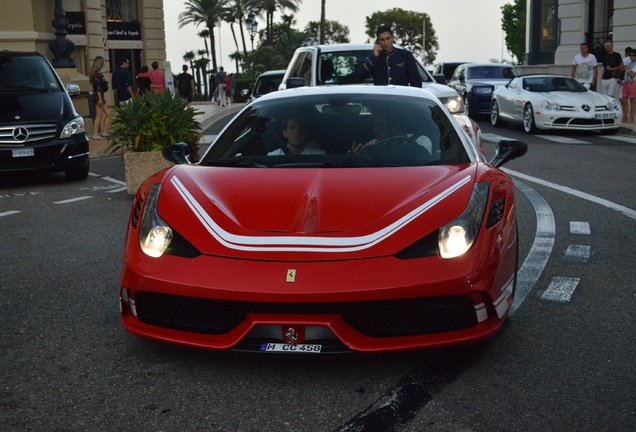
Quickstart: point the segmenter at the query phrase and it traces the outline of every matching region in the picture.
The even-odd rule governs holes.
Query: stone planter
[[[135,195],[137,191],[142,183],[151,175],[165,168],[173,166],[173,163],[163,158],[161,151],[154,151],[152,152],[128,152],[124,153],[124,164],[128,195],[129,194]]]

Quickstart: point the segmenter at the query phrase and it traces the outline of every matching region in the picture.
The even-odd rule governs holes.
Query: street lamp
[[[257,31],[258,24],[253,13],[249,13],[245,21],[246,27],[248,32],[250,36],[251,44],[252,56],[252,60],[251,65],[253,77],[253,81],[255,80],[254,61],[254,53],[253,55],[254,47],[254,38]]]

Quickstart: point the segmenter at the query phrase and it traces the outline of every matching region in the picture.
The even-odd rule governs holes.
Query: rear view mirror
[[[305,86],[305,80],[299,77],[293,77],[288,79],[286,83],[287,85],[287,89],[295,88]]]

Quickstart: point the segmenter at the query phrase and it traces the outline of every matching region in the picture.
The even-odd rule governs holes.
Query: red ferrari
[[[227,125],[197,165],[188,163],[185,143],[164,150],[164,155],[178,164],[147,179],[136,194],[127,232],[120,295],[123,327],[131,333],[145,339],[204,349],[315,355],[356,352],[366,353],[422,349],[475,343],[493,335],[503,323],[512,304],[516,280],[518,245],[513,182],[498,166],[527,152],[525,142],[500,141],[495,159],[488,164],[468,128],[426,90],[404,87],[349,86],[337,88],[302,88],[269,94],[248,105]]]

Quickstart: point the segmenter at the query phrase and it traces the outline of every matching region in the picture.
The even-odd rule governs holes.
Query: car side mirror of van
[[[433,77],[434,79],[437,83],[445,85],[446,83],[446,79],[444,75],[442,74],[434,74]]]
[[[69,96],[76,96],[80,94],[80,89],[79,85],[75,84],[66,84],[65,88]]]
[[[498,168],[502,166],[509,161],[522,156],[526,154],[528,147],[527,143],[517,140],[502,139],[497,143],[494,157],[489,164]]]
[[[305,82],[303,78],[297,77],[291,77],[286,81],[287,87],[287,89],[301,87],[305,86]]]

